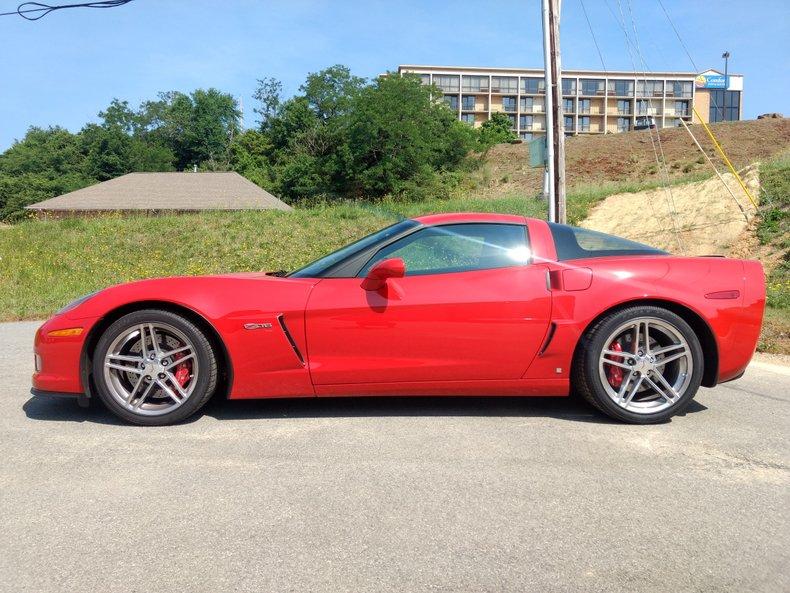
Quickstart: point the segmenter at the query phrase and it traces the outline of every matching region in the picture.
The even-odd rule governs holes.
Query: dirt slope
[[[642,192],[617,194],[607,198],[594,208],[582,226],[649,244],[677,254],[691,255],[730,254],[738,245],[749,224],[738,205],[718,178],[714,177],[708,180]],[[733,176],[727,173],[723,178],[750,219],[754,216],[755,210]],[[755,200],[759,193],[758,167],[752,166],[741,171],[741,175]]]
[[[566,143],[566,169],[568,185],[572,187],[594,184],[633,181],[663,181],[663,175],[656,163],[655,153],[647,130],[613,135],[569,137]],[[715,124],[711,127],[737,169],[779,153],[790,145],[790,119],[765,119]],[[542,190],[542,169],[530,168],[528,144],[497,145],[489,153],[486,165],[480,173],[484,178],[477,193],[491,197],[516,194],[535,195]],[[684,128],[672,128],[659,131],[668,173],[672,177],[709,172],[710,168]],[[706,151],[713,156],[715,151],[702,126],[696,125],[691,128]]]

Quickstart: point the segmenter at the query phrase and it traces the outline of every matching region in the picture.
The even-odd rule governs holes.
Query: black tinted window
[[[586,229],[553,223],[549,223],[557,252],[558,259],[561,261],[565,260],[622,255],[666,255],[667,253],[658,249],[639,243],[618,237]]]
[[[527,264],[530,256],[525,227],[521,225],[471,223],[428,227],[405,237],[383,248],[362,268],[359,275],[364,276],[375,263],[388,258],[402,258],[406,265],[406,275],[412,275],[457,272],[506,267]]]

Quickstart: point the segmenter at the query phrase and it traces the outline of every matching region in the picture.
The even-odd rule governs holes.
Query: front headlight
[[[56,316],[66,312],[67,312],[75,308],[89,299],[98,293],[100,291],[96,291],[81,297],[71,302],[56,312]]]

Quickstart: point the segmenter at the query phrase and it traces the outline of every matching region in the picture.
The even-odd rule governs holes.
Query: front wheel
[[[703,374],[704,360],[699,340],[693,330],[681,317],[663,308],[652,306],[638,306],[615,312],[600,321],[586,333],[574,363],[573,374],[574,387],[594,406],[611,417],[631,423],[645,424],[662,422],[686,408],[698,390]]]
[[[210,343],[202,331],[190,321],[169,311],[150,309],[127,314],[110,325],[98,341],[93,358],[93,377],[98,394],[109,410],[124,420],[140,425],[166,425],[182,421],[196,412],[210,399],[217,385],[217,361]]]

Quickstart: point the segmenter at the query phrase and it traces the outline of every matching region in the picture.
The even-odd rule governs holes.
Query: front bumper
[[[38,392],[69,394],[76,397],[85,393],[81,378],[81,358],[85,341],[95,320],[85,320],[75,321],[62,316],[56,316],[44,323],[36,332],[34,344],[35,370],[32,376],[32,389]],[[52,336],[49,332],[78,327],[84,329],[80,335]]]
[[[57,392],[51,391],[47,391],[34,388],[31,388],[30,393],[35,397],[42,398],[46,398],[76,400],[81,407],[89,407],[89,397],[84,393]]]

